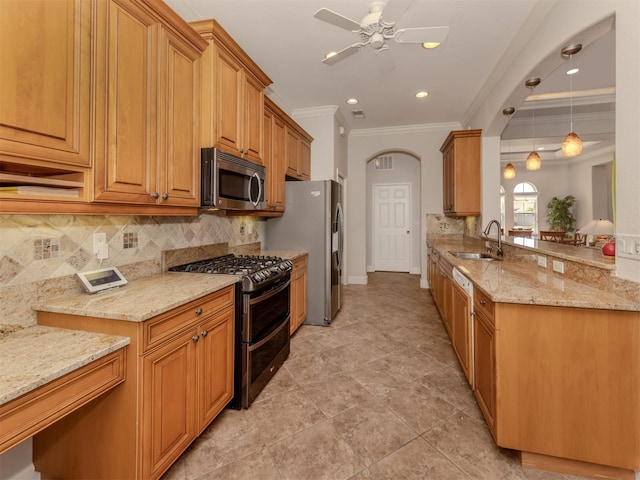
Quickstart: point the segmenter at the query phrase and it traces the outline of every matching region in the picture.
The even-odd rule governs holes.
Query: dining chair
[[[540,231],[540,240],[562,243],[565,236],[565,232],[563,231]]]

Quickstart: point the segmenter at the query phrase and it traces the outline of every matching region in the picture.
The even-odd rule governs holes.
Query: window
[[[513,190],[514,228],[519,229],[533,230],[534,232],[538,232],[538,216],[537,199],[538,193],[535,185],[529,182],[524,182],[516,185]]]

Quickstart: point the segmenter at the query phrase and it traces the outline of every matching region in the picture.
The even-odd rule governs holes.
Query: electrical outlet
[[[100,253],[101,249],[101,244],[107,244],[106,235],[106,233],[102,232],[98,232],[100,233],[94,233],[93,236],[93,252],[96,256]]]
[[[554,260],[553,263],[553,271],[559,273],[563,274],[564,272],[564,264],[563,262]]]
[[[547,261],[546,257],[542,256],[538,255],[540,256],[537,256],[537,262],[538,266],[546,268],[547,266]]]

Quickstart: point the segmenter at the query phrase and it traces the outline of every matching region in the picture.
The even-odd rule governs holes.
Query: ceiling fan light
[[[578,135],[574,132],[570,132],[563,140],[561,149],[565,157],[574,157],[579,155],[582,151],[583,146],[582,141]]]
[[[336,55],[338,53],[334,51],[332,51],[325,54],[324,58],[327,59],[328,59]]]
[[[503,177],[506,179],[511,179],[515,177],[516,173],[514,165],[510,163],[508,163],[505,167],[503,171]]]
[[[526,160],[525,165],[526,169],[531,171],[538,170],[541,168],[541,159],[538,153],[534,151],[531,151]]]
[[[440,46],[442,44],[439,42],[425,42],[421,44],[424,49],[434,49]]]

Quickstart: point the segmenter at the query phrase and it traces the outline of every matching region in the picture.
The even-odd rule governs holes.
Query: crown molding
[[[414,133],[421,133],[438,131],[444,131],[448,132],[452,130],[458,130],[462,129],[461,125],[456,122],[450,122],[446,123],[423,124],[415,125],[398,126],[377,128],[361,129],[352,130],[349,136],[358,136],[362,137],[367,136],[388,135]]]

